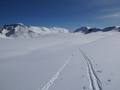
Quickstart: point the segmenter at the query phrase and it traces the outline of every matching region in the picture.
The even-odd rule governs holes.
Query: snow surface
[[[69,33],[57,34],[59,33],[48,34],[33,38],[28,38],[22,39],[18,38],[16,39],[4,38],[0,38],[0,90],[119,90],[120,88],[120,74],[119,70],[120,66],[120,43],[119,41],[120,37],[120,33],[118,32],[96,32],[98,33],[93,33],[84,35],[80,33]]]

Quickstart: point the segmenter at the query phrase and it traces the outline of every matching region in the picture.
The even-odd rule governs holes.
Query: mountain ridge
[[[120,26],[114,26],[106,27],[102,29],[103,28],[94,28],[86,26],[82,27],[81,27],[75,30],[73,33],[81,32],[85,34],[88,34],[92,32],[96,32],[100,31],[103,32],[112,31],[116,31],[120,32]]]
[[[49,28],[45,27],[30,26],[27,26],[21,23],[17,23],[17,24],[4,25],[2,29],[0,30],[1,34],[7,37],[9,37],[18,38],[16,37],[22,38],[33,37],[46,34],[51,33],[69,33],[69,30],[64,28],[56,27]]]
[[[50,33],[71,33],[70,30],[64,28],[58,27],[47,28],[47,27],[30,26],[27,26],[21,23],[18,23],[14,24],[4,25],[3,28],[0,28],[0,37],[6,37],[19,38],[23,38],[34,37]],[[74,31],[72,32],[75,33],[80,33],[78,32],[85,34],[89,34],[93,32],[106,32],[111,31],[120,32],[120,26],[113,26],[102,28],[95,28],[87,26],[82,26],[84,27],[81,27],[77,29]]]

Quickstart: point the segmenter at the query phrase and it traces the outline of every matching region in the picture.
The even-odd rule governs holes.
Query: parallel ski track
[[[83,56],[86,61],[87,68],[89,81],[90,85],[90,89],[93,90],[104,90],[102,88],[102,84],[95,71],[94,70],[93,66],[90,60],[83,51],[79,48],[79,49]]]
[[[74,55],[76,51],[77,50],[75,50],[64,64],[53,77],[41,90],[48,90],[50,87],[55,81],[62,72],[66,66],[72,58]]]

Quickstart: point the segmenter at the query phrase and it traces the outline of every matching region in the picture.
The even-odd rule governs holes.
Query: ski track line
[[[73,53],[71,55],[64,64],[53,77],[41,90],[48,90],[50,87],[55,81],[62,72],[66,66],[72,58],[74,55],[76,51],[77,50],[73,51]],[[39,88],[37,89],[39,90]]]
[[[92,64],[90,60],[83,51],[79,48],[79,49],[83,56],[86,61],[88,74],[89,79],[90,87],[91,90],[104,90],[102,88],[102,84],[98,77],[97,76],[96,72],[95,72]]]

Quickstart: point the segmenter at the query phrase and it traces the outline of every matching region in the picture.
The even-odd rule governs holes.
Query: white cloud
[[[120,13],[115,13],[117,14],[112,14],[99,17],[100,18],[120,18]]]
[[[99,19],[104,18],[110,18],[108,19],[112,18],[110,19],[116,19],[120,18],[120,8],[119,7],[111,8],[113,7],[109,8],[105,8],[99,11],[100,15],[103,15],[99,17]]]
[[[120,3],[120,0],[91,0],[91,3],[94,5],[109,5],[113,4]]]
[[[103,13],[108,12],[119,12],[120,10],[120,8],[109,8],[107,9],[103,9],[99,12],[105,12]]]

